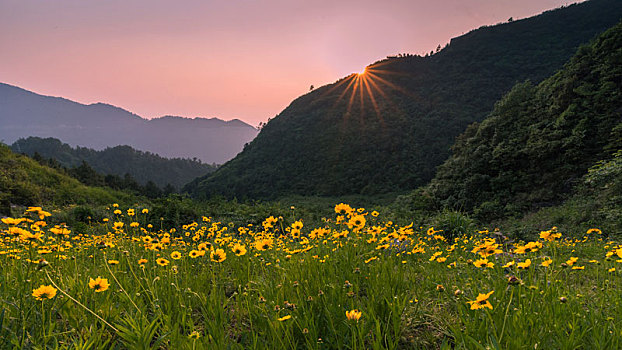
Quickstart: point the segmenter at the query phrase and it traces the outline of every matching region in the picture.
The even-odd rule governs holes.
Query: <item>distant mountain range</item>
[[[9,145],[20,138],[32,136],[43,137],[54,137],[73,146],[80,146],[98,149],[120,145],[129,145],[138,150],[151,152],[168,158],[197,158],[204,162],[222,164],[240,152],[245,144],[251,141],[258,133],[257,129],[239,120],[224,121],[216,118],[186,118],[169,116],[148,120],[118,107],[101,103],[86,105],[58,97],[43,96],[11,85],[0,83],[0,140]]]
[[[150,181],[161,188],[171,184],[175,189],[179,189],[184,185],[197,177],[202,176],[215,170],[215,166],[190,159],[172,158],[164,158],[152,153],[139,151],[127,146],[117,146],[98,151],[83,147],[72,147],[54,138],[29,137],[24,139],[20,139],[11,145],[11,149],[17,153],[23,153],[32,157],[36,155],[45,159],[54,159],[59,165],[70,169],[81,166],[84,161],[97,172],[103,175],[117,175],[122,177],[126,174],[130,175],[141,185],[145,185]]]
[[[329,195],[399,193],[424,185],[434,177],[437,167],[447,159],[454,141],[471,123],[481,121],[487,117],[498,100],[512,89],[515,84],[527,80],[536,84],[554,74],[573,56],[579,47],[619,22],[622,17],[622,0],[591,0],[542,13],[537,16],[492,26],[485,26],[452,40],[448,46],[427,57],[408,55],[388,58],[370,65],[364,74],[354,74],[302,96],[295,100],[282,112],[264,126],[259,134],[240,154],[213,173],[190,183],[185,190],[199,198],[221,195],[240,198],[276,198],[288,195]]]

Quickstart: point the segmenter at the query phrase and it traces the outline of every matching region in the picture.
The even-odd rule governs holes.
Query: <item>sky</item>
[[[401,53],[424,54],[456,37],[478,27],[527,17],[577,1],[565,0],[235,0],[36,0],[0,0],[0,81],[45,95],[59,96],[82,103],[104,102],[126,109],[145,118],[173,115],[188,117],[216,117],[227,120],[238,118],[254,126],[277,115],[295,98],[308,92],[311,85],[319,86],[331,83],[389,55]]]

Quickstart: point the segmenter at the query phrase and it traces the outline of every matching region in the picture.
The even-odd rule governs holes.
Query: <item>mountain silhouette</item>
[[[99,150],[120,145],[128,145],[138,150],[151,152],[168,158],[196,158],[208,163],[222,164],[240,152],[245,144],[253,139],[258,131],[253,127],[239,120],[224,121],[217,118],[187,118],[168,116],[149,120],[118,107],[102,103],[86,105],[58,97],[43,96],[11,85],[0,83],[0,141],[10,144],[21,138],[32,136],[57,138],[69,145],[87,147]]]

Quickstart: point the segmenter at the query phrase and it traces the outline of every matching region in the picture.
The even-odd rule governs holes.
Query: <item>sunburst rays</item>
[[[404,73],[383,69],[385,62],[380,63],[370,66],[339,81],[322,93],[321,98],[327,97],[332,94],[338,92],[339,94],[334,101],[331,107],[331,111],[341,110],[338,106],[346,100],[346,107],[342,117],[345,123],[352,117],[359,117],[359,121],[363,123],[367,116],[367,113],[372,112],[383,127],[388,113],[395,113],[404,114],[394,100],[396,92],[418,101],[422,101],[417,95],[405,88],[393,82],[390,76],[395,76],[404,75]],[[354,115],[353,112],[359,112]]]

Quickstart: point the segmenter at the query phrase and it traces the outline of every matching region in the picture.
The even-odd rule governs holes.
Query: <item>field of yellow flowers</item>
[[[204,216],[177,228],[163,230],[157,222],[147,222],[149,209],[109,207],[108,217],[79,233],[61,224],[51,224],[50,213],[38,207],[30,207],[21,218],[2,218],[0,228],[0,349],[275,349],[405,349],[414,348],[515,349],[622,349],[621,289],[622,245],[596,228],[570,238],[555,229],[540,232],[538,241],[514,241],[498,231],[485,230],[454,237],[430,227],[400,226],[382,219],[381,214],[343,204],[335,205],[335,215],[310,228],[295,217],[271,217],[240,227]]]

